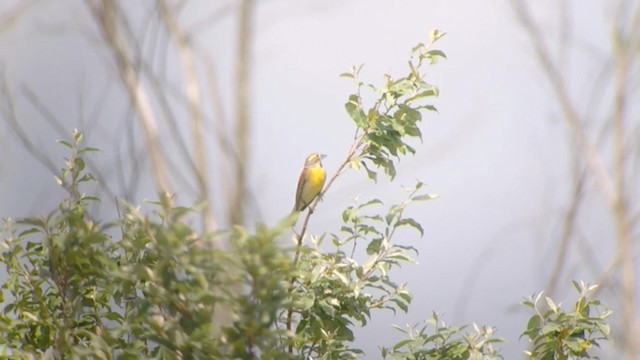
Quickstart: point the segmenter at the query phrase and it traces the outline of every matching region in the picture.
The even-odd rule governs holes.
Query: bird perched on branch
[[[305,164],[300,176],[297,188],[294,211],[302,212],[310,205],[322,190],[326,179],[326,171],[323,167],[321,161],[327,156],[323,154],[313,153],[306,158]]]

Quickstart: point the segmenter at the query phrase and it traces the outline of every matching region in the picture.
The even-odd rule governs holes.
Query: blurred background
[[[441,88],[435,104],[440,113],[427,113],[423,123],[423,144],[417,144],[417,155],[401,160],[396,180],[372,183],[363,172],[352,171],[339,178],[312,216],[310,231],[315,234],[339,231],[342,211],[357,196],[363,199],[379,198],[389,205],[405,197],[402,185],[411,186],[420,178],[439,199],[413,207],[411,214],[426,229],[423,239],[408,233],[402,241],[419,248],[418,264],[404,266],[396,275],[397,282],[407,282],[415,298],[408,314],[377,313],[369,326],[356,332],[357,342],[370,358],[379,358],[378,346],[389,346],[402,337],[391,326],[416,323],[436,312],[452,325],[472,323],[497,327],[497,335],[508,341],[503,347],[505,359],[524,358],[526,339],[519,340],[529,315],[519,304],[523,297],[543,290],[569,307],[576,296],[570,284],[573,279],[602,284],[598,293],[613,311],[615,343],[602,349],[602,359],[639,358],[638,264],[640,220],[640,2],[623,0],[578,1],[474,0],[430,1],[336,0],[203,0],[161,1],[89,0],[85,1],[3,0],[0,11],[0,217],[45,216],[64,195],[54,183],[67,151],[56,141],[70,138],[73,127],[85,132],[86,143],[103,151],[92,155],[88,165],[100,182],[89,190],[104,199],[95,214],[114,220],[116,199],[143,205],[160,191],[175,192],[180,205],[208,204],[193,225],[209,231],[235,224],[274,224],[291,211],[298,177],[306,156],[313,151],[329,155],[323,163],[331,175],[345,158],[355,129],[343,106],[354,89],[353,82],[337,77],[351,66],[364,64],[361,81],[382,84],[384,74],[404,74],[411,47],[428,40],[428,31],[435,28],[448,33],[437,45],[449,58],[428,69],[427,81]]]

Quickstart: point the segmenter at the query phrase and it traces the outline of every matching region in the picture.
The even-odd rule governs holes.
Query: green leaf
[[[333,317],[335,316],[336,312],[335,308],[329,304],[327,300],[321,300],[318,304],[323,311],[330,316]]]
[[[524,333],[523,333],[519,336],[521,337],[526,335],[532,340],[536,337],[540,329],[541,318],[537,315],[533,315],[529,320],[527,324],[527,327]]]
[[[405,218],[396,222],[395,227],[405,226],[409,226],[419,231],[422,237],[423,235],[424,237],[424,231],[421,225],[415,219],[409,218]]]
[[[308,327],[309,321],[308,319],[301,319],[296,328],[296,334],[300,334]]]
[[[447,34],[437,29],[434,29],[429,32],[429,37],[432,43],[437,41],[445,35]]]
[[[603,322],[598,322],[597,321],[596,326],[601,333],[606,337],[607,337],[611,334],[611,330],[610,325],[607,324]]]
[[[24,225],[28,225],[37,227],[43,229],[47,226],[44,220],[39,218],[26,218],[22,219],[18,219],[17,224]]]
[[[554,313],[558,313],[559,310],[558,307],[550,297],[545,297],[545,302],[546,300],[547,305]]]
[[[440,50],[434,49],[435,50],[431,50],[426,53],[427,54],[430,56],[435,58],[440,57],[446,59],[447,59],[446,54]]]
[[[540,335],[546,335],[550,333],[554,333],[559,331],[562,329],[562,325],[555,323],[551,322],[546,324],[542,327],[540,331]]]
[[[101,152],[101,149],[97,148],[90,147],[86,147],[79,151],[79,153],[84,153],[97,152]]]
[[[84,174],[78,181],[79,183],[84,182],[91,181],[95,181],[95,179],[92,174]]]
[[[75,165],[78,169],[79,171],[83,171],[85,168],[85,163],[83,159],[81,158],[76,158],[75,161]]]
[[[403,312],[407,313],[408,311],[408,307],[406,303],[399,299],[392,299],[391,301],[395,303]]]
[[[409,104],[414,103],[412,102],[416,101],[430,97],[437,97],[439,94],[438,88],[437,90],[436,86],[425,91],[423,91],[417,94],[406,100],[406,103]],[[421,108],[416,108],[419,109]]]
[[[37,228],[30,228],[19,233],[19,235],[18,235],[20,238],[25,237],[31,234],[36,233],[42,233],[42,230]],[[27,249],[29,249],[28,246]]]
[[[73,145],[67,141],[63,140],[59,140],[56,142],[70,149],[73,149]]]
[[[366,253],[369,255],[377,254],[380,250],[382,239],[373,239],[369,244],[366,249]]]
[[[411,200],[414,201],[425,201],[437,199],[439,197],[438,195],[424,194],[425,195],[420,195],[412,197]]]
[[[360,209],[370,206],[377,205],[383,205],[383,203],[381,200],[377,199],[373,199],[359,206]]]
[[[375,182],[377,182],[377,173],[369,168],[365,162],[363,160],[361,163],[362,165],[365,169],[367,173],[368,178],[374,181]]]
[[[345,104],[345,108],[350,117],[353,119],[357,127],[364,129],[367,129],[366,117],[364,113],[361,108],[359,96],[355,95],[350,95],[348,102]]]

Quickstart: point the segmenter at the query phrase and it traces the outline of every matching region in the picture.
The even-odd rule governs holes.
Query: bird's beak
[[[321,160],[322,159],[323,159],[327,157],[327,155],[325,154],[319,154]]]

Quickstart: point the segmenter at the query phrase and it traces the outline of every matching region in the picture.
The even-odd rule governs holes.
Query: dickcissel
[[[322,165],[321,160],[326,157],[326,155],[315,153],[313,153],[306,158],[304,167],[300,175],[296,194],[295,205],[293,211],[302,212],[309,206],[322,190],[326,179],[326,172]]]

